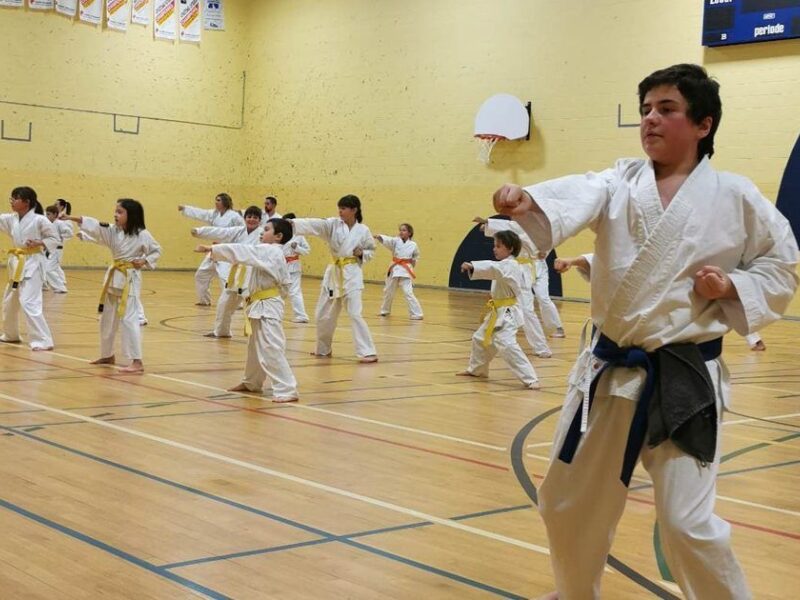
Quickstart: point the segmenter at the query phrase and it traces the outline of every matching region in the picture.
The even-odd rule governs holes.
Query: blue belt
[[[606,362],[602,369],[595,375],[590,386],[589,397],[589,411],[591,409],[597,385],[603,372],[610,367],[643,368],[647,372],[644,388],[637,403],[629,431],[620,478],[624,485],[628,486],[647,433],[649,405],[656,385],[656,373],[653,362],[658,350],[650,353],[638,347],[622,348],[602,333],[592,352],[596,357]],[[571,463],[576,452],[581,436],[581,412],[580,407],[572,421],[558,458],[566,463]],[[704,360],[709,361],[720,356],[722,348],[722,337],[697,345]]]

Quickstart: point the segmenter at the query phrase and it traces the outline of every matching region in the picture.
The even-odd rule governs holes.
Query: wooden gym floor
[[[399,293],[391,318],[375,317],[382,288],[368,284],[364,297],[365,312],[381,358],[375,366],[355,362],[347,318],[341,317],[332,359],[313,359],[314,325],[285,324],[288,356],[299,382],[301,402],[278,406],[252,395],[225,392],[241,377],[246,347],[237,312],[233,340],[205,339],[213,321],[213,309],[195,307],[192,272],[145,273],[143,299],[150,324],[144,329],[144,376],[120,376],[113,368],[87,364],[99,355],[96,309],[102,271],[70,271],[68,295],[45,294],[46,314],[56,340],[55,352],[33,353],[24,344],[0,346],[0,598],[123,598],[531,598],[553,589],[545,532],[531,500],[547,467],[549,445],[588,304],[558,302],[568,337],[552,341],[553,359],[533,359],[544,389],[525,391],[498,359],[487,381],[453,376],[465,366],[484,295],[418,288],[426,321],[410,322]],[[766,353],[751,353],[738,335],[727,336],[724,355],[734,380],[733,413],[727,414],[717,513],[732,523],[733,543],[757,599],[788,598],[797,594],[797,558],[800,547],[800,373],[797,356],[800,322],[785,320],[765,330]],[[681,597],[659,568],[660,553],[654,549],[654,506],[647,473],[638,469],[603,584],[605,598]],[[306,305],[312,315],[320,280],[305,279]]]

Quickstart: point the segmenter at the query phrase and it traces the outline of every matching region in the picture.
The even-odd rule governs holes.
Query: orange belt
[[[406,270],[409,274],[411,278],[416,278],[415,274],[411,267],[413,264],[413,259],[405,258],[393,258],[392,263],[389,267],[387,272],[387,276],[391,276],[391,273],[394,266],[400,266]]]
[[[294,255],[290,256],[286,256],[285,259],[287,264],[290,263],[298,261],[301,257],[298,255]]]

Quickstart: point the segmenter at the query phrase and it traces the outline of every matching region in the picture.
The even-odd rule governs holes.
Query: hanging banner
[[[154,36],[158,39],[175,40],[177,32],[176,23],[176,0],[155,0],[154,9]]]
[[[129,20],[130,22],[130,4],[129,0],[106,0],[106,19],[108,28],[120,31],[127,31]]]
[[[0,0],[0,6],[13,7],[22,7],[23,5],[23,0]]]
[[[54,0],[29,0],[29,8],[35,10],[52,10],[54,7]]]
[[[77,6],[77,0],[56,0],[56,11],[60,14],[73,18],[75,17]]]
[[[180,41],[185,42],[200,42],[201,35],[200,6],[200,0],[180,0]]]
[[[209,30],[224,30],[224,17],[223,0],[204,0],[203,12],[204,24],[204,29]]]
[[[81,21],[97,25],[101,23],[102,15],[102,0],[79,0],[79,17]]]
[[[133,0],[131,22],[135,24],[146,26],[150,24],[150,15],[151,13],[150,0]]]

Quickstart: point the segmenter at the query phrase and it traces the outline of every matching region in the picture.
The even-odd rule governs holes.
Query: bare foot
[[[332,357],[332,352],[327,354],[322,354],[315,352],[314,352],[309,353],[313,356],[321,358],[328,358]]]
[[[115,357],[116,356],[112,355],[111,356],[103,358],[99,358],[95,360],[90,362],[90,364],[96,365],[101,364],[107,364],[114,365],[115,363]]]
[[[283,403],[296,402],[300,399],[297,397],[274,397],[270,400],[274,403]]]
[[[464,371],[457,372],[456,375],[459,376],[480,377],[482,377],[468,370],[462,370]]]
[[[17,344],[22,343],[20,339],[11,340],[7,339],[6,340],[4,336],[0,336],[0,342],[10,344]]]
[[[144,370],[143,364],[139,363],[132,363],[126,367],[122,367],[118,369],[118,373],[129,374],[143,374]]]
[[[226,391],[238,392],[242,391],[246,392],[250,391],[244,383],[241,383],[229,389]]]
[[[32,351],[37,352],[47,351],[51,351],[53,350],[53,346],[48,346],[50,347],[36,347],[32,348]]]
[[[526,384],[525,388],[532,390],[537,390],[541,389],[541,384],[538,381]]]
[[[377,355],[367,355],[369,356],[361,357],[359,360],[360,363],[365,364],[377,363],[378,359]]]
[[[763,341],[761,340],[760,340],[750,347],[751,351],[765,351],[766,347]]]

